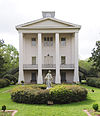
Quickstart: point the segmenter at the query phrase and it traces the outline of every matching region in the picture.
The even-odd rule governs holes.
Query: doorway
[[[66,72],[61,72],[61,83],[66,83]]]
[[[36,83],[36,72],[32,72],[31,83]]]

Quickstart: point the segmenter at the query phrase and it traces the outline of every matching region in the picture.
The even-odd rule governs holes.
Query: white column
[[[42,71],[42,40],[41,33],[38,33],[38,73],[37,84],[43,84]]]
[[[56,72],[55,83],[58,84],[56,83],[60,84],[61,83],[60,74],[60,65],[59,52],[59,33],[56,33],[55,36],[55,41],[56,55]]]
[[[19,77],[18,82],[20,85],[21,81],[24,81],[24,77],[23,66],[23,33],[21,32],[19,32]]]
[[[75,32],[75,39],[74,37],[75,41],[74,40],[75,44],[75,62],[74,65],[75,63],[74,76],[74,82],[77,82],[75,83],[79,82],[79,78],[78,67],[78,32]]]

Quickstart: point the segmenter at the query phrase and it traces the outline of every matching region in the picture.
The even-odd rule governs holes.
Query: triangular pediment
[[[33,21],[20,25],[16,27],[17,29],[20,28],[25,28],[29,29],[36,28],[81,28],[79,27],[81,26],[70,23],[62,21],[52,18],[44,18],[46,19],[42,19],[34,21]]]

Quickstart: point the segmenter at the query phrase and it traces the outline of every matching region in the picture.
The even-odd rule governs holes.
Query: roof
[[[27,29],[42,29],[46,28],[44,29],[49,28],[47,29],[56,28],[64,28],[62,29],[67,28],[67,29],[70,28],[79,29],[82,27],[79,25],[75,24],[60,20],[55,18],[47,17],[48,18],[43,18],[36,20],[25,23],[17,26],[16,27],[17,30],[24,29],[22,30]]]

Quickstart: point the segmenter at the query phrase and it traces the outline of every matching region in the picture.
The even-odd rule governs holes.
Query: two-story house
[[[56,83],[61,83],[66,82],[70,83],[75,82],[79,82],[78,67],[78,33],[81,27],[82,26],[78,25],[67,22],[54,18],[55,16],[55,12],[42,12],[43,18],[33,21],[20,25],[16,26],[17,31],[18,29],[19,35],[19,82],[18,80],[19,84],[22,80],[26,83],[36,83],[41,84],[45,82],[44,78],[49,70],[51,70],[51,73],[53,77],[53,82]]]

